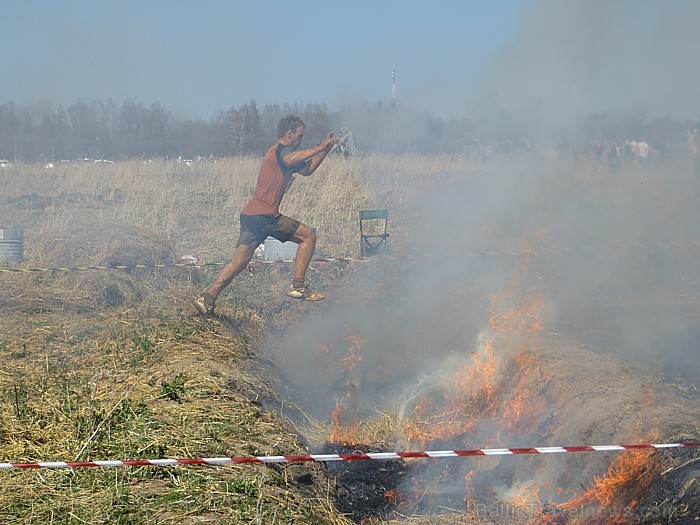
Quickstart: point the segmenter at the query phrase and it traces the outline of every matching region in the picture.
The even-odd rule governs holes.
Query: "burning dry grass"
[[[321,357],[336,356],[336,370],[345,370],[330,424],[309,424],[302,428],[312,447],[328,451],[366,450],[375,446],[381,450],[469,448],[478,444],[493,447],[551,445],[644,442],[693,440],[693,429],[698,417],[697,407],[662,382],[643,376],[626,363],[594,352],[557,335],[545,333],[540,311],[544,301],[536,286],[526,285],[533,252],[528,248],[524,262],[492,300],[488,325],[480,334],[475,351],[464,350],[462,359],[452,359],[430,383],[416,384],[399,412],[361,418],[362,402],[375,402],[370,394],[363,397],[358,385],[375,394],[382,389],[363,367],[366,352],[360,334],[345,333],[347,352],[321,344]],[[442,465],[421,460],[407,462],[411,480],[396,484],[397,471],[384,478],[377,471],[362,473],[370,486],[386,488],[385,502],[358,511],[369,498],[346,469],[341,482],[349,488],[354,518],[370,524],[378,507],[401,523],[497,523],[595,525],[611,523],[651,523],[654,516],[667,516],[682,524],[693,515],[695,474],[681,474],[679,481],[665,479],[662,471],[685,464],[696,451],[688,450],[679,454],[635,452],[615,456],[592,454],[583,457],[533,458],[527,467],[511,467],[512,458],[475,459],[467,464]],[[665,488],[663,497],[649,497],[659,486],[681,486],[671,498]]]
[[[394,449],[401,435],[401,419],[397,413],[391,413],[377,412],[375,416],[362,421],[350,426],[338,426],[338,420],[331,417],[331,421],[320,421],[307,414],[304,424],[299,426],[306,440],[311,448],[318,449],[328,443],[340,445],[369,444],[379,449],[387,450]]]
[[[295,454],[306,453],[297,436],[270,407],[278,404],[268,380],[252,373],[251,359],[271,327],[283,327],[302,314],[289,314],[278,296],[282,271],[269,267],[242,278],[221,297],[222,318],[209,322],[195,316],[187,301],[213,277],[211,270],[169,267],[0,274],[3,284],[0,353],[0,447],[4,461],[73,460]],[[362,419],[353,393],[360,383],[348,383],[334,420],[322,422],[310,416],[299,430],[309,446],[370,446],[376,449],[418,448],[487,439],[505,443],[520,431],[553,445],[578,444],[580,439],[596,438],[606,441],[638,433],[653,420],[670,422],[658,431],[669,439],[688,439],[698,435],[696,411],[656,383],[645,383],[628,368],[553,336],[542,337],[539,290],[513,280],[493,302],[491,316],[478,348],[454,365],[428,396],[411,398],[400,411],[378,411]],[[49,171],[37,166],[2,171],[6,190],[0,208],[10,225],[25,229],[26,267],[172,264],[188,253],[204,261],[226,260],[238,234],[238,211],[252,191],[258,160],[242,158],[182,165],[163,161],[56,167]],[[0,477],[0,518],[6,523],[196,523],[350,523],[335,507],[338,484],[322,465],[274,466],[247,466],[4,471]],[[561,485],[584,484],[585,490],[559,498],[556,506],[502,466],[479,462],[463,471],[454,466],[415,460],[416,472],[431,481],[389,491],[370,517],[384,512],[388,519],[366,518],[365,523],[409,523],[418,525],[516,523],[505,515],[493,516],[468,502],[469,484],[483,476],[502,475],[518,490],[506,495],[488,481],[480,488],[479,501],[540,503],[537,516],[519,522],[604,523],[591,521],[553,521],[572,508],[611,506],[610,494],[623,498],[613,505],[655,508],[683,517],[697,508],[697,458],[658,452],[651,457],[645,453],[581,460],[568,468]],[[312,180],[297,180],[285,202],[285,212],[319,228],[319,250],[327,256],[357,255],[357,209],[396,205],[401,216],[392,215],[392,241],[400,248],[400,232],[411,228],[420,210],[397,206],[411,202],[443,173],[469,173],[476,168],[463,159],[367,157],[348,161],[331,159]],[[338,363],[355,374],[362,365],[361,339],[351,332],[345,337],[351,350]],[[338,264],[325,272],[324,280],[346,276],[352,269]],[[441,490],[454,498],[448,506],[431,505],[431,497]],[[648,411],[650,395],[658,398],[658,410]],[[675,413],[665,418],[659,414],[670,406]],[[493,446],[497,443],[481,441],[472,445]]]

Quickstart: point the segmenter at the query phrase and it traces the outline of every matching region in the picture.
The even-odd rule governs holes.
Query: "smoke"
[[[284,340],[272,351],[279,366],[300,389],[322,394],[316,417],[326,419],[331,397],[342,397],[349,382],[358,388],[368,415],[375,410],[396,410],[406,392],[439,380],[481,348],[478,339],[489,326],[494,297],[501,296],[506,309],[535,291],[544,298],[539,313],[545,332],[557,332],[635,365],[653,366],[698,381],[695,340],[699,334],[694,317],[699,283],[694,269],[698,250],[697,225],[700,215],[695,205],[697,184],[688,168],[670,161],[652,161],[646,166],[631,165],[611,173],[603,163],[591,173],[564,153],[557,159],[518,158],[514,161],[494,160],[492,168],[485,172],[443,174],[419,187],[404,186],[391,208],[392,223],[403,228],[388,240],[397,259],[377,257],[358,267],[354,291],[330,302],[329,307],[284,332]],[[350,372],[340,363],[355,343],[349,336],[360,336],[362,361]]]
[[[304,411],[322,421],[330,421],[330,413],[341,406],[340,425],[350,426],[370,421],[380,413],[393,413],[417,426],[412,437],[423,435],[431,449],[602,443],[644,439],[639,429],[667,431],[670,424],[682,424],[666,407],[687,402],[644,386],[651,382],[644,374],[678,373],[691,385],[700,379],[695,342],[700,332],[696,314],[700,287],[695,270],[698,248],[697,183],[687,165],[660,160],[610,171],[603,163],[591,172],[564,153],[547,161],[538,156],[495,159],[471,173],[443,173],[424,183],[402,178],[403,193],[388,203],[395,228],[388,242],[395,258],[379,255],[359,267],[350,290],[331,290],[324,309],[289,328],[267,349],[278,367],[305,397]],[[585,484],[604,473],[610,457],[487,460],[447,466],[433,463],[415,467],[414,477],[452,501],[464,488],[462,481],[472,468],[478,470],[471,481],[473,496],[511,501],[541,498],[562,501],[555,488],[568,488],[570,498]],[[536,346],[541,359],[523,376],[513,362],[529,348],[526,331],[541,322],[542,338],[553,348]],[[407,442],[407,428],[400,428],[392,445],[400,449],[423,446],[419,441]],[[479,382],[485,377],[497,386],[486,396]],[[455,408],[448,399],[460,396],[474,400]],[[451,415],[468,416],[483,409],[483,416],[456,422]],[[522,401],[524,413],[517,417],[514,407]],[[655,406],[642,404],[644,398],[653,396]]]
[[[698,236],[700,180],[688,158],[657,155],[643,161],[628,159],[618,166],[594,156],[540,145],[509,158],[497,155],[468,173],[443,173],[423,182],[384,173],[376,176],[400,179],[397,193],[387,201],[394,222],[402,227],[388,240],[397,259],[378,257],[358,270],[353,292],[334,302],[284,333],[283,340],[269,350],[291,382],[307,394],[309,413],[325,421],[338,401],[353,399],[352,418],[363,421],[382,411],[409,415],[425,396],[439,403],[459,367],[482,360],[496,296],[504,308],[518,306],[523,298],[536,294],[543,298],[538,313],[545,335],[561,334],[570,342],[555,349],[566,354],[530,380],[526,392],[555,376],[560,403],[533,415],[528,429],[515,437],[523,447],[543,438],[577,443],[627,437],[637,430],[667,422],[659,415],[672,401],[668,397],[656,412],[646,406],[633,418],[615,412],[600,389],[614,389],[629,375],[629,383],[614,392],[630,406],[638,406],[644,376],[631,373],[643,367],[657,375],[671,374],[697,386],[700,377],[697,354],[699,281],[695,269],[700,246]],[[692,54],[699,41],[690,21],[699,19],[700,5],[680,3],[541,1],[524,12],[517,36],[484,71],[476,91],[484,94],[479,111],[486,115],[495,108],[505,108],[530,137],[571,132],[591,113],[629,113],[686,118],[699,114]],[[460,448],[494,443],[503,436],[497,422],[485,417],[460,437]],[[479,469],[497,471],[487,482],[504,479],[498,490],[506,500],[521,489],[515,473],[525,460],[517,459],[509,467],[482,463]],[[543,486],[555,479],[577,490],[581,479],[566,472],[563,458],[548,459],[534,477]],[[340,363],[354,343],[346,335],[362,337],[361,360],[351,369]],[[587,474],[604,472],[605,459],[590,459],[576,467]],[[508,370],[500,369],[503,403],[510,401]],[[496,357],[511,358],[517,347],[495,346]],[[522,468],[527,480],[532,479],[531,468]],[[599,355],[604,365],[592,368]],[[587,135],[588,145],[600,138]],[[436,445],[450,447],[449,439]],[[572,349],[576,344],[592,350]]]
[[[693,66],[700,41],[695,22],[700,15],[700,3],[679,1],[665,2],[625,0],[621,1],[538,0],[525,7],[513,38],[483,69],[470,92],[474,111],[487,112],[494,108],[505,108],[529,134],[555,134],[565,132],[587,115],[597,113],[630,113],[643,116],[695,119],[700,115],[700,101],[695,88],[700,80],[700,71]]]

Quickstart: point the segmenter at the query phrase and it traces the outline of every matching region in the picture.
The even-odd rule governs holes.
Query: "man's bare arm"
[[[332,148],[339,140],[331,132],[319,145],[308,149],[291,152],[282,157],[285,164],[289,166],[305,162],[312,158],[312,160],[309,166],[314,163],[313,158],[317,156],[321,156],[318,165],[325,158]],[[306,171],[305,167],[302,171]]]
[[[316,171],[316,170],[327,156],[333,148],[329,148],[322,151],[318,153],[309,159],[305,167],[297,172],[303,176],[309,176]]]

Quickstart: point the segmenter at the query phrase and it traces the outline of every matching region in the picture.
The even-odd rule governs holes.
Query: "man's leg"
[[[290,240],[298,244],[295,262],[294,280],[304,282],[305,275],[312,258],[316,243],[316,235],[309,227],[304,224],[300,224],[295,233]]]
[[[304,224],[300,224],[295,233],[289,240],[298,244],[295,262],[295,270],[291,288],[287,295],[291,297],[314,301],[319,301],[325,298],[323,295],[307,290],[305,284],[305,278],[306,272],[312,259],[316,243],[316,235],[309,227]]]
[[[202,294],[208,308],[213,308],[217,298],[221,291],[229,285],[233,279],[243,271],[247,267],[251,260],[257,247],[254,245],[248,245],[242,244],[237,247],[231,260],[227,265],[223,267],[211,285]]]

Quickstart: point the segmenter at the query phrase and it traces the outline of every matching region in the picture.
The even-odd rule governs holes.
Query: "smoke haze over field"
[[[397,260],[377,258],[369,267],[359,266],[357,288],[380,289],[368,304],[355,304],[344,295],[326,311],[285,332],[285,340],[276,359],[294,382],[313,391],[336,387],[342,397],[345,369],[339,365],[351,343],[346,334],[361,336],[363,361],[352,374],[357,382],[366,383],[362,376],[386,375],[378,384],[381,391],[365,390],[369,406],[414,386],[422,377],[439,371],[450,359],[468,360],[482,331],[488,329],[494,299],[499,299],[502,308],[512,308],[534,294],[543,298],[538,315],[546,332],[557,332],[636,366],[651,366],[662,373],[681,374],[694,385],[700,379],[695,342],[700,333],[697,319],[700,289],[694,265],[700,249],[697,227],[700,215],[695,203],[700,187],[686,164],[662,163],[640,166],[631,164],[614,173],[598,165],[598,174],[590,173],[566,156],[546,161],[526,157],[511,161],[497,159],[484,172],[444,174],[425,187],[399,190],[402,204],[388,204],[398,230],[389,240]],[[321,355],[321,348],[337,352]]]
[[[700,47],[700,36],[695,23],[700,17],[700,3],[689,1],[657,2],[653,1],[557,0],[539,0],[525,5],[511,40],[494,57],[475,80],[476,92],[491,93],[484,101],[500,105],[519,115],[524,125],[539,128],[549,126],[566,126],[590,113],[634,113],[654,117],[666,116],[683,119],[697,119],[700,112],[700,101],[695,86],[700,85],[700,70],[694,66],[696,50]]]
[[[370,427],[377,414],[399,414],[398,442],[383,446],[424,450],[447,450],[479,447],[546,446],[617,442],[641,442],[655,431],[666,440],[680,417],[695,401],[676,388],[657,384],[698,386],[697,340],[700,335],[700,284],[695,267],[700,248],[697,226],[700,216],[696,203],[700,187],[687,163],[680,160],[626,165],[616,171],[565,155],[547,160],[535,157],[497,158],[468,173],[442,173],[424,185],[405,186],[389,205],[394,226],[389,241],[394,257],[378,256],[357,268],[350,290],[330,290],[325,306],[289,328],[267,350],[283,374],[304,394],[306,412],[323,421],[337,421],[351,441],[357,422]],[[604,473],[609,456],[535,461],[521,459],[427,466],[402,489],[425,491],[449,508],[462,508],[465,475],[489,502],[494,490],[506,500],[526,486],[542,491],[543,501],[561,502]],[[491,394],[478,398],[481,381],[494,384]],[[452,404],[447,401],[467,392],[472,401]],[[524,333],[539,325],[543,330],[530,340]],[[523,399],[523,414],[507,411]],[[481,412],[475,399],[494,402]],[[402,180],[400,174],[376,176]],[[430,437],[421,443],[419,430]],[[492,363],[487,342],[493,342]],[[534,346],[533,362],[526,361]],[[498,333],[498,322],[507,328]]]

